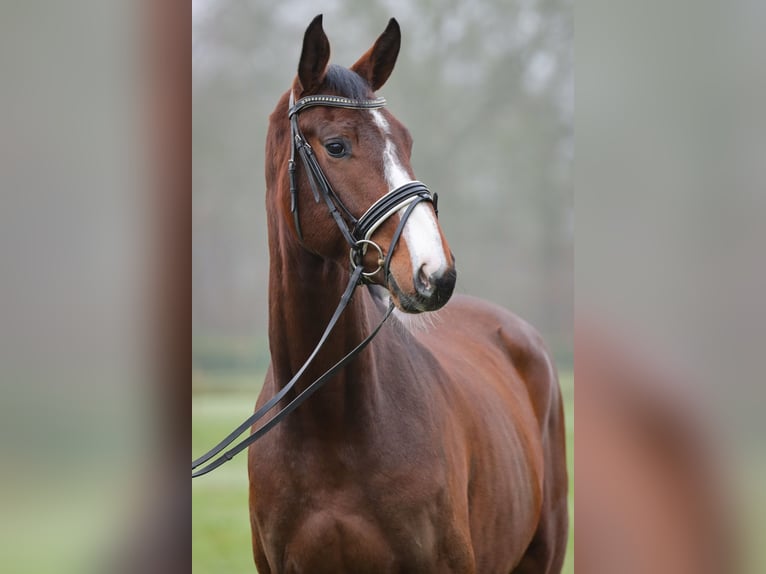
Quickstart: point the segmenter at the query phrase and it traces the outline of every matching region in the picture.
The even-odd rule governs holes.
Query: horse
[[[266,205],[269,253],[269,340],[271,360],[256,408],[261,408],[302,371],[300,379],[278,402],[284,407],[378,325],[378,335],[315,394],[248,449],[250,519],[255,564],[260,574],[433,572],[438,573],[559,573],[568,537],[567,480],[563,407],[555,368],[541,336],[522,319],[492,303],[453,293],[456,280],[455,259],[439,225],[434,196],[415,179],[410,163],[412,136],[375,95],[392,73],[402,38],[395,19],[350,69],[329,63],[330,45],[319,14],[306,29],[295,79],[270,116],[266,142]],[[334,311],[348,284],[353,261],[364,267],[365,288],[356,289],[340,317]],[[311,363],[304,365],[329,321],[338,322]],[[354,230],[371,212],[386,213],[367,225],[361,240]],[[431,311],[429,326],[412,319]],[[394,308],[387,325],[379,326]]]

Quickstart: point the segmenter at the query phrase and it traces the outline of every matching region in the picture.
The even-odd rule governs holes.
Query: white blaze
[[[402,233],[402,238],[406,242],[411,258],[413,277],[422,266],[427,276],[443,272],[447,266],[447,260],[443,247],[437,223],[433,212],[426,204],[421,202],[412,211],[406,223]],[[412,181],[409,175],[399,161],[396,148],[390,137],[390,126],[380,110],[369,110],[375,122],[385,135],[384,160],[384,174],[390,191]],[[400,220],[407,206],[399,209],[398,213]]]

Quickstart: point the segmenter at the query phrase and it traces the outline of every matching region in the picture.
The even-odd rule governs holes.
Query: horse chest
[[[300,572],[327,573],[351,572],[388,573],[407,571],[430,572],[448,571],[440,568],[446,558],[459,554],[468,557],[468,545],[454,544],[455,537],[444,535],[440,519],[427,508],[393,510],[389,508],[382,512],[364,508],[347,509],[341,504],[331,504],[324,508],[305,512],[282,540],[271,536],[266,551],[275,572],[296,573]],[[398,519],[392,519],[392,514],[398,514]]]
[[[268,480],[271,484],[255,502],[264,549],[275,572],[352,572],[449,571],[439,568],[443,560],[461,556],[468,561],[468,543],[458,535],[448,498],[443,472],[435,472],[426,465],[397,460],[395,465],[391,459],[358,465],[342,464],[332,460],[345,457],[325,453],[324,457],[312,454],[291,465],[286,474]],[[349,459],[354,459],[353,453],[347,453]]]

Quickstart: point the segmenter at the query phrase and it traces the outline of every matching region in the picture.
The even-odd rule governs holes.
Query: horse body
[[[508,311],[475,298],[457,296],[438,314],[435,327],[418,335],[425,348],[434,355],[448,374],[444,384],[451,410],[451,423],[463,430],[462,444],[471,462],[468,483],[456,486],[468,492],[471,538],[476,558],[476,572],[510,573],[509,563],[517,568],[514,572],[558,572],[561,567],[567,532],[565,437],[562,402],[556,374],[542,339],[533,327]]]
[[[543,446],[560,458],[563,441],[559,426],[551,426],[560,433],[547,436],[546,430],[560,415],[560,402],[553,372],[533,330],[516,317],[477,300],[457,296],[437,315],[432,328],[411,332],[399,321],[387,326],[367,349],[337,378],[250,449],[252,516],[256,562],[261,573],[275,572],[455,572],[508,573],[521,560],[541,522],[544,476],[566,478],[564,468],[545,468]],[[361,326],[329,343],[347,349],[384,311],[365,290],[348,311],[350,324]],[[281,323],[291,347],[310,346],[316,338],[306,336],[303,323]],[[331,294],[324,303],[313,298],[320,293],[304,286],[306,304],[329,313],[334,302]],[[277,366],[272,365],[258,406],[278,391]],[[562,552],[566,521],[562,521],[547,542],[546,550]],[[315,375],[331,364],[329,360],[319,365]],[[559,504],[566,504],[559,481]]]
[[[394,316],[369,346],[310,399],[249,449],[250,507],[255,561],[260,574],[433,572],[462,573],[559,572],[563,558],[567,526],[563,418],[556,375],[541,340],[530,326],[506,311],[479,300],[455,296],[438,313],[430,329],[411,329]],[[285,171],[290,142],[286,121],[288,98],[285,94],[272,115],[267,148],[267,203],[270,253],[269,332],[272,361],[257,406],[262,405],[289,381],[315,346],[348,280],[348,254],[341,257],[331,219],[309,200],[303,208],[303,235],[299,240],[291,220]],[[417,247],[407,238],[394,254],[391,277],[379,278],[401,310],[413,305],[441,307],[451,294],[455,273],[448,268],[425,278],[407,275],[428,267],[415,259]],[[385,313],[385,304],[372,290],[358,289],[332,334],[286,402],[368,334]],[[320,18],[307,29],[296,87],[306,94],[311,75],[326,69]],[[392,48],[390,28],[353,68],[376,89],[387,77],[379,63]],[[397,129],[394,118],[381,115],[347,138],[354,141],[376,141],[376,130]],[[323,129],[346,122],[360,111],[332,110],[324,115]],[[392,220],[375,232],[385,239],[394,235]],[[325,158],[319,162],[329,172],[334,163]],[[310,61],[311,52],[320,51],[318,63]],[[453,273],[450,285],[439,275]],[[314,79],[324,91],[333,87]],[[398,51],[398,26],[394,54]]]

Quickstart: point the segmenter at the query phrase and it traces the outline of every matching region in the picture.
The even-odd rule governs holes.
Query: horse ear
[[[330,44],[322,26],[322,14],[318,14],[307,27],[304,37],[302,50],[298,68],[298,75],[299,85],[301,95],[307,95],[317,90],[321,84],[325,74],[330,55]]]
[[[368,81],[374,92],[383,86],[393,70],[399,52],[401,40],[401,33],[399,25],[395,19],[391,18],[385,30],[371,47],[350,69]]]

